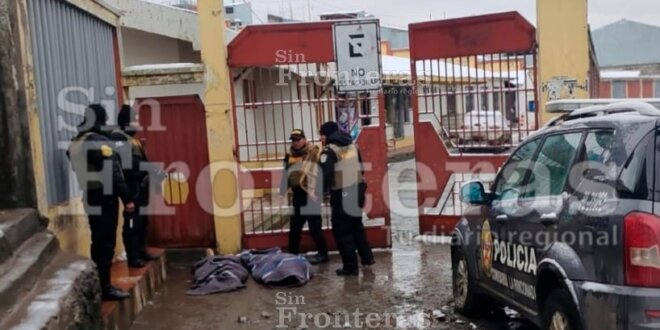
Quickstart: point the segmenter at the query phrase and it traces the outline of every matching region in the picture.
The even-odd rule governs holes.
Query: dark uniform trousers
[[[146,253],[146,233],[148,225],[148,216],[142,214],[144,208],[148,205],[149,193],[148,189],[132,186],[134,187],[129,186],[131,193],[134,197],[135,205],[135,212],[131,213],[124,212],[123,215],[124,221],[122,231],[122,237],[125,247],[127,255],[127,259],[131,261],[144,258]]]
[[[323,236],[321,210],[321,205],[308,198],[308,194],[301,188],[297,186],[292,188],[293,195],[292,204],[294,211],[290,222],[289,245],[289,253],[298,254],[301,238],[301,234],[306,221],[309,225],[309,232],[317,247],[319,255],[328,255],[327,247]]]
[[[120,157],[123,163],[124,174],[129,192],[135,203],[136,208],[134,213],[128,213],[124,212],[123,216],[124,220],[122,233],[122,237],[129,263],[137,260],[146,258],[146,232],[148,224],[148,216],[143,214],[144,208],[148,205],[149,199],[149,188],[147,182],[149,174],[145,169],[141,168],[144,164],[148,164],[148,160],[142,146],[138,140],[125,132],[121,130],[115,130],[111,136],[117,143],[121,142],[122,144],[116,147],[119,151]]]
[[[362,219],[362,208],[358,206],[358,185],[354,184],[346,188],[332,191],[330,196],[331,198],[332,214],[331,218],[333,234],[335,238],[342,260],[344,270],[353,270],[358,269],[358,263],[357,254],[359,254],[362,264],[368,265],[373,263],[374,257],[368,241]]]
[[[116,240],[116,231],[118,222],[119,202],[117,197],[103,195],[102,189],[86,190],[84,197],[85,210],[88,216],[91,233],[91,257],[97,266],[102,289],[105,288],[111,284],[110,272],[114,255]]]

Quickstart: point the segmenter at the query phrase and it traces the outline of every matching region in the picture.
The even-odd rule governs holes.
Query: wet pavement
[[[448,241],[443,239],[426,240],[416,236],[418,227],[415,211],[404,207],[415,205],[415,194],[413,161],[391,164],[390,179],[391,194],[402,197],[392,204],[396,211],[392,218],[393,235],[392,250],[375,251],[376,264],[368,268],[363,268],[359,277],[337,277],[333,272],[342,265],[339,256],[334,253],[329,263],[315,267],[316,273],[312,281],[303,287],[287,289],[269,289],[258,284],[251,279],[247,283],[247,288],[236,292],[196,297],[185,296],[185,292],[190,285],[190,264],[169,264],[166,289],[136,318],[133,329],[157,330],[164,329],[353,329],[535,329],[529,324],[503,311],[480,319],[471,319],[453,312],[451,285],[451,265]]]

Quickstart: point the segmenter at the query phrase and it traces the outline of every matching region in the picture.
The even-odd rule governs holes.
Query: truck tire
[[[493,305],[492,298],[481,295],[475,293],[475,287],[476,285],[474,276],[470,273],[466,257],[464,253],[461,249],[456,249],[452,259],[452,288],[455,306],[456,311],[469,316],[476,316],[484,313],[484,312],[492,309]]]
[[[542,321],[542,329],[547,330],[581,330],[583,329],[578,311],[572,297],[568,291],[564,289],[556,289],[551,292],[543,305],[541,321]]]

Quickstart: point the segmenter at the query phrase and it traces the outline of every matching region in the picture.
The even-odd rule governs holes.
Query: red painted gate
[[[409,28],[413,95],[415,147],[418,175],[418,198],[420,205],[420,233],[433,234],[445,234],[451,231],[460,217],[463,208],[458,197],[459,185],[475,176],[485,181],[493,181],[494,174],[514,147],[538,127],[538,119],[534,111],[537,107],[536,36],[535,28],[516,12],[507,13],[411,24]]]
[[[387,149],[383,98],[382,91],[347,94],[338,94],[333,85],[336,68],[333,41],[333,22],[288,24],[252,25],[245,27],[228,46],[229,64],[231,69],[235,133],[235,154],[240,166],[240,196],[242,204],[243,248],[287,247],[289,207],[276,203],[282,168],[282,161],[289,145],[288,136],[292,128],[302,128],[311,142],[319,143],[318,129],[324,121],[333,120],[344,123],[349,131],[354,134],[366,166],[366,179],[369,184],[365,226],[372,247],[390,247],[390,240],[387,177]],[[331,249],[336,247],[330,233],[329,210],[325,205],[323,227]],[[315,247],[305,230],[301,248],[306,251]]]
[[[211,197],[210,178],[199,175],[209,165],[206,123],[204,106],[199,96],[166,97],[138,100],[136,104],[141,130],[138,136],[143,143],[151,162],[161,163],[169,176],[163,184],[162,198],[158,196],[152,198],[150,205],[150,214],[149,236],[150,244],[162,247],[174,248],[195,247],[211,247],[215,245],[214,226],[211,210]]]

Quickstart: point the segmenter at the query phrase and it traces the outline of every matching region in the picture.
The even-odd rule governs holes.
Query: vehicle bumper
[[[660,311],[660,289],[609,285],[591,282],[575,282],[574,285],[579,302],[583,321],[586,329],[628,329],[633,330],[660,329],[660,318],[651,318],[646,315],[647,310]]]
[[[510,136],[510,132],[499,130],[485,130],[481,131],[475,130],[469,130],[460,130],[452,131],[453,136],[456,136],[463,140],[470,141],[499,141],[504,139]]]

